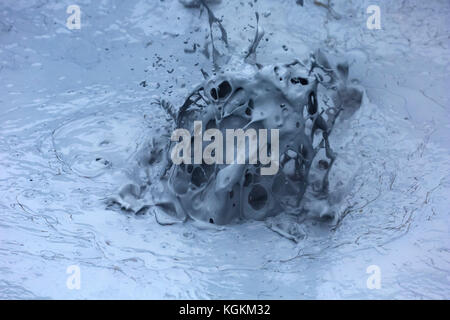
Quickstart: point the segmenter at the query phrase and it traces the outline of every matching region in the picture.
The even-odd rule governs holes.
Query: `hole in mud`
[[[191,180],[192,182],[195,186],[199,187],[204,183],[207,181],[206,176],[202,168],[200,167],[196,167],[193,171]]]
[[[314,92],[311,92],[309,96],[308,103],[308,113],[312,115],[316,113],[317,111],[317,107],[316,98]]]
[[[219,98],[224,98],[228,96],[231,93],[232,89],[232,88],[228,81],[224,81],[219,85],[218,90],[219,88],[218,93]]]
[[[268,199],[268,195],[266,190],[260,185],[254,185],[248,196],[248,202],[253,209],[255,210],[259,210],[263,208],[266,204]]]
[[[308,85],[309,82],[308,79],[306,79],[301,77],[297,77],[295,78],[291,78],[291,83],[293,84],[297,84],[299,83],[304,86],[307,85]]]
[[[319,160],[318,165],[319,169],[325,170],[329,168],[329,163],[325,160]]]
[[[215,100],[217,100],[218,97],[217,92],[215,88],[214,88],[212,89],[211,89],[210,93],[211,97]]]

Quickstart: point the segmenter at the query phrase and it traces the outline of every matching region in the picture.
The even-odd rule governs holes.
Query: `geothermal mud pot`
[[[170,155],[177,141],[170,141],[163,149],[164,170],[161,175],[165,188],[162,201],[156,201],[153,209],[183,220],[190,218],[216,224],[226,224],[238,219],[250,219],[261,220],[281,212],[300,213],[302,209],[301,201],[309,185],[316,199],[325,199],[329,193],[328,175],[336,158],[328,139],[337,116],[348,117],[361,105],[362,91],[347,85],[348,63],[331,63],[324,53],[318,50],[305,59],[292,61],[288,63],[263,66],[256,62],[256,49],[264,33],[259,25],[252,44],[241,58],[227,56],[228,43],[225,28],[205,4],[208,13],[211,30],[212,55],[214,68],[211,76],[202,69],[205,80],[195,88],[178,110],[165,100],[159,102],[173,120],[173,129],[183,128],[189,131],[192,138],[190,149],[194,151],[194,121],[201,121],[203,130],[218,129],[225,137],[227,129],[279,130],[279,145],[272,151],[271,138],[267,136],[263,140],[268,139],[264,152],[275,162],[267,165],[280,167],[274,174],[262,174],[263,165],[248,162],[249,156],[246,152],[246,164],[201,163],[197,164],[174,164]],[[202,149],[206,148],[210,142],[203,141]],[[313,169],[315,179],[310,178]],[[217,38],[222,47],[218,49]],[[271,152],[280,153],[274,156]]]

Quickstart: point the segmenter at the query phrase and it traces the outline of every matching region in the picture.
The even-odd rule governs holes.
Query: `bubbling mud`
[[[255,64],[248,64],[237,71],[229,71],[213,77],[209,77],[190,94],[178,111],[174,120],[177,128],[185,128],[192,133],[193,121],[201,121],[205,129],[219,129],[224,135],[226,129],[279,129],[280,170],[274,175],[261,175],[261,164],[188,164],[174,165],[167,159],[167,169],[163,174],[177,214],[216,224],[227,224],[237,218],[261,220],[283,211],[299,210],[301,200],[309,183],[308,178],[313,162],[320,151],[324,150],[324,159],[318,160],[318,167],[323,173],[321,182],[316,188],[317,196],[325,196],[328,192],[328,174],[331,169],[336,156],[329,144],[328,137],[336,119],[343,110],[350,112],[354,104],[349,109],[344,103],[349,92],[360,103],[361,93],[355,89],[346,87],[347,65],[343,64],[333,67],[321,52],[317,51],[307,64],[297,60],[291,63],[271,65],[262,67]],[[167,150],[172,150],[174,142],[170,142]],[[319,103],[319,96],[328,103]]]
[[[261,175],[262,164],[230,164],[216,163],[184,164],[176,165],[172,162],[170,154],[176,143],[165,137],[158,161],[164,165],[160,178],[165,189],[152,205],[155,215],[164,214],[183,220],[192,219],[222,225],[241,219],[262,220],[282,212],[299,213],[302,209],[302,199],[308,187],[312,187],[314,198],[325,199],[329,192],[328,176],[336,157],[328,138],[338,116],[349,117],[362,104],[362,91],[347,84],[349,68],[347,63],[332,64],[323,52],[316,50],[308,59],[263,66],[256,61],[256,49],[265,32],[259,25],[259,17],[256,13],[257,28],[253,42],[241,58],[227,54],[226,50],[218,51],[217,41],[221,41],[224,49],[228,49],[227,33],[220,20],[216,18],[205,2],[199,1],[207,10],[211,32],[213,75],[201,70],[205,79],[188,96],[181,107],[177,108],[162,99],[158,102],[173,120],[173,129],[187,129],[193,138],[194,121],[201,121],[203,130],[218,129],[224,136],[227,129],[279,130],[279,169],[275,175]],[[213,38],[212,33],[215,24],[220,30],[221,37]],[[268,136],[268,152],[271,142]],[[194,150],[194,138],[190,148]],[[208,143],[203,142],[203,150]],[[314,175],[314,182],[309,178]]]

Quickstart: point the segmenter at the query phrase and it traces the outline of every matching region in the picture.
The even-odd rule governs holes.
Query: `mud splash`
[[[169,216],[180,222],[192,219],[222,225],[241,219],[262,220],[282,212],[299,215],[304,209],[302,199],[307,189],[311,188],[311,194],[318,200],[327,200],[329,193],[328,176],[336,157],[328,138],[338,117],[349,117],[361,105],[363,94],[361,90],[348,84],[347,79],[349,68],[347,62],[332,63],[320,49],[305,59],[264,66],[257,62],[256,51],[264,32],[259,23],[259,16],[256,12],[257,25],[254,39],[247,51],[242,55],[230,53],[226,30],[205,2],[201,1],[201,6],[207,10],[209,20],[212,68],[210,72],[201,70],[205,79],[188,96],[182,106],[178,109],[163,99],[158,102],[172,120],[168,133],[154,143],[152,162],[162,164],[161,180],[163,191],[153,195],[152,203],[131,211],[138,212],[152,208],[156,216]],[[169,156],[174,144],[168,137],[175,128],[185,128],[193,134],[193,121],[201,121],[204,129],[218,129],[224,134],[226,129],[279,129],[280,135],[279,151],[280,169],[275,176],[262,176],[260,164],[224,164],[174,165]],[[126,198],[142,198],[141,188],[132,188],[128,186],[110,201],[129,209]],[[332,213],[327,212],[324,218],[332,218]],[[214,29],[219,30],[218,35],[214,36]]]

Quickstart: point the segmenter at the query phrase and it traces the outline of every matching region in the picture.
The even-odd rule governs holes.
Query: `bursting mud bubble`
[[[355,89],[348,88],[345,84],[346,65],[332,67],[319,50],[312,56],[309,65],[296,60],[292,63],[264,66],[249,65],[243,70],[226,72],[214,77],[209,77],[188,97],[176,116],[176,124],[178,128],[185,128],[192,131],[194,120],[201,120],[205,129],[216,128],[224,133],[228,129],[279,129],[280,134],[279,149],[280,168],[275,175],[261,175],[261,164],[190,164],[173,165],[168,159],[167,186],[176,204],[177,215],[184,214],[192,218],[219,224],[226,224],[236,218],[243,218],[260,220],[285,210],[291,211],[299,210],[302,197],[309,183],[309,173],[315,160],[319,161],[323,172],[323,178],[315,187],[318,196],[323,197],[328,193],[328,174],[336,157],[335,153],[330,146],[328,138],[336,119],[346,107],[344,97],[350,89],[360,102],[361,93]],[[328,106],[318,96],[329,101]],[[326,82],[322,73],[329,78]]]
[[[230,129],[279,130],[279,137],[276,160],[279,167],[275,174],[269,175],[260,174],[264,169],[260,163],[254,164],[188,163],[174,164],[169,154],[176,144],[171,140],[165,148],[164,167],[161,178],[165,188],[163,201],[157,199],[152,208],[156,214],[163,213],[182,220],[190,218],[221,225],[240,219],[262,220],[281,212],[300,213],[303,195],[308,187],[312,187],[314,196],[320,199],[326,198],[329,191],[328,176],[336,157],[328,139],[338,116],[348,117],[361,105],[363,91],[347,85],[348,63],[332,64],[323,52],[318,50],[305,59],[270,65],[262,65],[257,62],[256,51],[264,32],[259,23],[259,17],[256,13],[257,26],[254,39],[247,51],[240,57],[229,53],[226,30],[207,5],[201,2],[207,11],[210,23],[213,67],[212,73],[201,70],[205,79],[188,96],[182,106],[177,109],[165,100],[159,102],[172,119],[173,129],[185,128],[194,136],[194,122],[200,120],[204,129],[217,129],[225,136],[225,131]],[[317,171],[314,180],[310,177],[311,169]],[[213,37],[213,29],[219,30],[219,36]],[[270,153],[271,142],[269,138],[267,149]],[[191,150],[195,148],[193,139],[191,143]],[[203,149],[208,145],[203,142]]]

